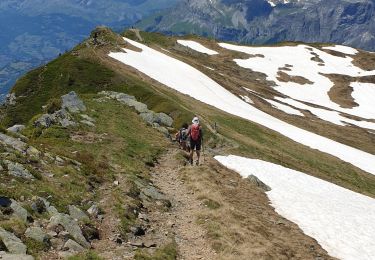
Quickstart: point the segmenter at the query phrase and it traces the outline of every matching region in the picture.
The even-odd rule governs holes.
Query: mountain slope
[[[274,43],[284,41],[325,42],[338,43],[368,50],[375,50],[375,30],[374,17],[375,3],[370,0],[351,1],[345,0],[323,1],[314,0],[292,1],[268,1],[264,0],[230,1],[221,0],[213,1],[197,1],[193,0],[184,2],[172,11],[155,15],[140,22],[139,27],[148,31],[157,31],[169,34],[186,34],[193,33],[216,38],[222,40],[256,44]]]
[[[279,259],[329,257],[317,242],[303,234],[306,228],[301,220],[290,218],[287,211],[280,211],[270,194],[277,193],[284,187],[269,183],[273,191],[267,193],[276,211],[270,205],[257,180],[255,185],[219,165],[211,156],[233,154],[265,161],[298,171],[302,179],[324,180],[327,185],[340,186],[347,192],[354,191],[358,198],[375,199],[375,177],[371,172],[372,160],[367,167],[348,160],[354,153],[362,154],[357,159],[372,158],[374,154],[374,133],[370,128],[374,122],[371,106],[361,94],[361,89],[371,98],[374,85],[373,54],[341,46],[286,43],[268,48],[231,45],[197,37],[177,38],[133,30],[123,33],[127,40],[105,28],[98,28],[82,44],[48,64],[29,73],[18,81],[12,90],[16,98],[2,109],[2,123],[7,126],[26,123],[26,129],[21,133],[28,137],[30,142],[43,151],[78,160],[83,164],[94,161],[85,156],[76,156],[76,151],[96,151],[92,156],[111,163],[111,172],[123,183],[117,191],[110,180],[103,179],[102,189],[95,185],[88,189],[88,194],[96,194],[98,203],[104,210],[103,234],[113,242],[93,241],[99,254],[110,259],[115,254],[134,253],[127,243],[135,243],[133,247],[144,247],[154,235],[169,238],[176,232],[174,247],[165,240],[158,240],[156,254],[175,254],[172,248],[185,250],[183,226],[185,219],[175,212],[191,216],[204,236],[201,241],[210,246],[217,255],[226,259],[274,257]],[[146,118],[140,105],[134,111],[118,101],[129,102],[127,95],[134,95],[137,101],[144,103],[150,111],[166,113],[173,118],[173,126],[176,130],[184,122],[189,122],[196,113],[204,126],[206,159],[200,167],[184,166],[186,159],[155,130],[140,121],[136,111]],[[94,128],[82,125],[78,115],[73,117],[80,126],[55,126],[46,129],[35,127],[35,123],[42,113],[59,105],[56,99],[72,90],[76,91],[88,107],[85,113],[96,119]],[[152,187],[158,188],[171,198],[181,196],[172,201],[171,212],[153,208],[168,204],[147,200],[143,192],[159,196]],[[64,198],[63,203],[59,203],[59,211],[64,211],[74,197],[75,206],[84,204],[74,192],[59,193],[52,190],[53,197]],[[328,146],[317,150],[306,144],[314,133],[341,148],[330,150]],[[372,223],[350,223],[342,220],[340,232],[352,231],[356,234],[366,225],[365,233],[373,227]],[[146,230],[146,234],[136,237],[129,236],[129,229],[145,222],[145,213],[152,228]],[[292,87],[297,88],[310,100],[300,100],[288,92]],[[4,194],[20,201],[19,193],[12,195],[10,188],[0,187]],[[143,213],[138,218],[122,212],[133,212],[134,207]],[[259,170],[265,175],[274,169],[265,167]],[[337,234],[329,234],[328,242],[337,240]],[[30,193],[36,192],[34,188],[28,192],[24,204],[28,204]],[[44,187],[49,183],[43,177],[38,184]],[[94,180],[89,172],[81,181]],[[321,197],[328,203],[331,199],[322,191]],[[345,208],[345,201],[340,200],[336,207]],[[322,222],[316,224],[309,223],[308,228],[317,228]],[[118,233],[124,243],[116,245]],[[326,100],[314,99],[318,94],[325,96]],[[140,251],[146,254],[155,251],[145,248]],[[125,94],[107,92],[99,94],[103,90],[120,92]],[[159,156],[161,151],[166,151],[167,157]],[[23,193],[28,191],[27,185],[22,185]],[[329,89],[335,89],[335,94],[328,95]],[[57,182],[67,177],[57,175]],[[344,151],[348,151],[347,156],[338,157]],[[182,207],[192,200],[190,208]],[[283,132],[286,126],[294,131]],[[165,228],[172,231],[165,236]],[[184,189],[190,193],[183,197]],[[323,233],[330,229],[319,228]],[[187,232],[188,242],[192,236]],[[354,250],[361,258],[363,254]],[[311,207],[318,205],[311,201]],[[303,215],[303,208],[297,211]],[[161,157],[159,166],[156,161]],[[294,202],[289,199],[285,204]]]
[[[114,28],[121,28],[128,27],[143,17],[154,13],[163,9],[172,7],[178,0],[138,1],[81,1],[69,0],[61,1],[17,0],[7,0],[0,3],[0,38],[1,42],[0,51],[0,94],[6,94],[18,78],[30,69],[41,65],[63,53],[69,50],[83,40],[90,32],[94,28],[99,25],[105,24]]]

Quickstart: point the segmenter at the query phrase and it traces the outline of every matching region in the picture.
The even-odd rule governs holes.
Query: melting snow
[[[359,52],[355,49],[350,47],[340,45],[337,45],[333,46],[323,47],[323,49],[326,49],[335,51],[350,55],[355,55]]]
[[[273,81],[278,85],[274,88],[280,92],[294,99],[303,101],[322,106],[338,111],[368,119],[375,119],[375,106],[372,104],[372,110],[349,109],[341,107],[329,99],[328,93],[333,86],[333,81],[321,74],[342,74],[355,77],[360,76],[375,75],[375,71],[365,71],[357,67],[352,64],[353,59],[349,56],[344,58],[331,55],[321,50],[304,45],[276,47],[255,47],[241,46],[224,43],[219,43],[221,47],[254,55],[261,54],[265,57],[252,57],[248,59],[234,59],[239,66],[267,74],[267,80]],[[286,66],[286,64],[292,65],[286,73],[292,76],[301,76],[313,82],[313,84],[306,84],[302,85],[294,82],[282,82],[277,79],[278,75],[279,69]],[[324,62],[325,66],[319,66],[317,62],[311,60],[317,54]]]
[[[267,99],[263,99],[272,105],[274,107],[288,114],[290,114],[300,116],[304,116],[304,114],[298,110],[286,105],[280,103],[272,100]]]
[[[110,53],[109,56],[123,63],[133,67],[152,78],[169,87],[207,104],[229,113],[257,123],[269,128],[297,142],[337,157],[362,169],[370,173],[375,174],[375,156],[310,132],[291,125],[280,120],[265,113],[245,102],[193,67],[183,62],[173,58],[137,42],[128,39],[124,39],[136,47],[143,49],[140,53],[129,49],[125,49],[126,53],[122,52],[116,53]]]
[[[190,40],[178,40],[177,42],[182,45],[190,48],[198,52],[204,53],[209,55],[213,55],[220,54],[217,52],[207,48],[201,44],[197,42]]]
[[[375,200],[369,197],[356,193],[333,184],[297,171],[290,169],[271,163],[259,160],[255,160],[231,155],[226,157],[222,156],[215,157],[220,163],[246,177],[252,174],[256,176],[273,189],[267,194],[277,212],[281,215],[294,222],[308,235],[314,238],[327,250],[329,254],[340,259],[361,260],[369,260],[374,259],[375,253],[375,242],[374,238],[375,230]]]

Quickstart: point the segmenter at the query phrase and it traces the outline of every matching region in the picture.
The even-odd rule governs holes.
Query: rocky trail
[[[179,259],[215,259],[216,253],[212,250],[210,245],[207,240],[206,233],[196,220],[199,213],[204,209],[204,205],[196,197],[194,191],[189,189],[179,173],[180,167],[194,167],[196,166],[184,166],[178,165],[176,158],[179,153],[178,149],[171,149],[163,157],[153,173],[153,181],[171,201],[172,205],[171,212],[162,214],[158,213],[151,215],[151,219],[158,220],[171,229],[175,237],[179,252]],[[199,171],[199,167],[196,167],[197,171]]]

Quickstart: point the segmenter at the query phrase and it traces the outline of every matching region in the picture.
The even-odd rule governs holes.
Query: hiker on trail
[[[202,144],[203,138],[203,134],[202,127],[200,126],[198,117],[194,117],[192,121],[192,125],[190,125],[188,129],[188,133],[190,140],[190,162],[191,166],[193,164],[193,160],[194,150],[196,151],[197,157],[196,165],[199,165],[200,156],[200,152]]]
[[[188,133],[188,129],[189,125],[186,123],[184,123],[181,128],[176,134],[176,140],[179,144],[180,148],[181,149],[185,151],[190,152],[189,146],[188,143],[188,137],[189,137]]]

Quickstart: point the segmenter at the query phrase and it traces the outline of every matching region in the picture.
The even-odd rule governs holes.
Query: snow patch
[[[201,44],[197,42],[190,40],[177,40],[178,43],[186,47],[188,47],[198,52],[204,53],[210,55],[214,55],[219,54],[219,53],[213,50],[207,48]]]
[[[271,104],[271,106],[284,112],[288,114],[300,116],[304,116],[304,114],[298,110],[286,105],[280,103],[272,100],[267,99],[263,99],[266,101]]]
[[[169,87],[181,93],[231,114],[255,122],[275,131],[297,142],[312,148],[332,155],[361,169],[370,173],[375,174],[375,156],[352,147],[337,142],[291,125],[265,113],[245,102],[224,88],[207,76],[195,68],[183,62],[173,58],[135,41],[125,38],[129,43],[142,50],[140,53],[129,49],[125,49],[126,53],[122,52],[117,53],[111,52],[109,56],[129,66],[133,67],[152,78]]]
[[[278,213],[291,221],[296,223],[306,234],[316,239],[323,248],[327,250],[330,255],[345,260],[370,260],[374,258],[375,254],[375,242],[374,238],[375,230],[375,200],[369,197],[356,193],[333,184],[297,171],[264,161],[251,159],[231,155],[229,156],[216,156],[215,159],[228,168],[233,170],[246,177],[252,174],[256,176],[273,189],[267,195]]]
[[[350,55],[356,55],[358,52],[359,51],[355,49],[350,47],[340,45],[337,45],[333,46],[323,47],[323,49],[326,49],[335,51]]]
[[[329,98],[328,93],[334,84],[331,80],[322,74],[340,74],[355,77],[362,76],[375,75],[375,71],[365,71],[353,65],[351,56],[343,58],[332,55],[318,49],[306,45],[273,47],[257,47],[241,46],[224,43],[219,43],[221,47],[231,50],[243,52],[249,54],[258,56],[247,59],[237,59],[233,60],[240,66],[257,72],[261,72],[267,74],[267,79],[276,83],[275,89],[281,93],[295,99],[314,104],[345,113],[368,119],[375,119],[375,107],[373,102],[372,110],[368,109],[364,110],[356,109],[343,108]],[[292,65],[287,73],[291,76],[300,76],[305,78],[314,83],[302,85],[294,82],[284,82],[277,80],[279,69],[285,66],[286,63]],[[326,66],[319,66],[319,63],[312,60],[317,54],[323,61]],[[263,56],[259,58],[259,53]]]

